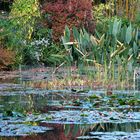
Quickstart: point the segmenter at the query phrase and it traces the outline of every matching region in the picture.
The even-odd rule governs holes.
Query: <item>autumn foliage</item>
[[[45,19],[44,25],[52,29],[53,33],[53,38],[55,41],[59,41],[60,38],[63,34],[63,32],[66,24],[70,29],[74,26],[78,27],[79,28],[85,27],[89,32],[93,32],[94,30],[94,24],[92,14],[92,0],[52,0],[54,1],[46,0],[42,8],[42,13],[47,15]]]
[[[15,53],[11,51],[1,47],[0,50],[0,70],[8,70],[10,65],[13,64],[15,56]]]

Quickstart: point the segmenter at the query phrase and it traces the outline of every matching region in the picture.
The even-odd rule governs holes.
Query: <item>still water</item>
[[[82,90],[79,92],[75,92],[77,91],[72,89],[54,90],[44,89],[29,87],[26,83],[27,81],[34,82],[35,80],[39,80],[44,79],[44,75],[50,78],[48,73],[46,71],[44,72],[37,71],[32,73],[24,72],[21,78],[21,73],[17,72],[13,74],[6,73],[2,73],[1,76],[5,76],[5,78],[1,78],[0,83],[0,140],[84,140],[124,140],[140,140],[140,100],[139,91],[127,90],[114,90],[111,97],[106,96],[106,91],[102,89],[94,91],[95,90]],[[6,75],[10,75],[10,78]],[[132,99],[129,101],[127,100]]]

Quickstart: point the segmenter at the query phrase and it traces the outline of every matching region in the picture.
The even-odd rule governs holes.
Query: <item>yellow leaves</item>
[[[90,37],[91,41],[94,46],[97,46],[98,42],[98,39],[96,38],[92,35]]]
[[[11,21],[14,26],[14,28],[19,29],[17,30],[16,31],[15,35],[18,40],[18,38],[21,39],[22,37],[23,41],[25,39],[30,39],[31,37],[32,31],[33,33],[33,29],[35,22],[35,17],[40,17],[40,13],[39,4],[38,0],[15,0],[13,3],[12,8],[10,13],[10,17]]]
[[[95,46],[100,45],[98,46],[102,46],[104,43],[105,34],[103,34],[100,39],[95,38],[92,34],[90,37],[90,39],[93,45]]]
[[[128,57],[128,61],[130,61],[133,56],[133,54]]]
[[[105,34],[103,34],[98,42],[102,47],[104,43]]]
[[[117,49],[112,53],[111,53],[110,57],[112,58],[116,56],[117,55],[121,54],[122,52],[126,50],[126,46],[125,48],[124,44],[117,40],[118,46],[117,44]]]
[[[28,39],[31,39],[32,34],[33,30],[33,27],[31,27],[28,32],[29,32]]]

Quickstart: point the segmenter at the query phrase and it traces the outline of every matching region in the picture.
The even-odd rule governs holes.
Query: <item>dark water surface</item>
[[[124,140],[140,140],[140,92],[131,90],[114,90],[110,96],[106,95],[106,91],[102,89],[98,90],[83,90],[79,91],[72,89],[58,90],[54,90],[34,88],[29,87],[26,83],[28,81],[35,81],[45,79],[49,80],[51,77],[47,70],[45,71],[27,71],[21,74],[20,72],[10,73],[4,72],[0,74],[0,136],[0,140],[84,140]]]

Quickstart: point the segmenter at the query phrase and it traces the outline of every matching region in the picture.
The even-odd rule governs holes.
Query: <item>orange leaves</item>
[[[5,69],[7,69],[10,64],[13,64],[15,56],[15,53],[9,50],[2,48],[0,48],[0,70]]]

